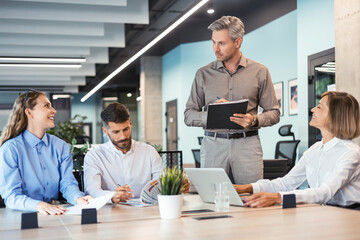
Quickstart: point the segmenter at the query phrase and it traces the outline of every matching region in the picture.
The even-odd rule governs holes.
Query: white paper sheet
[[[91,208],[95,208],[98,210],[101,208],[113,197],[114,193],[114,192],[110,193],[109,193],[100,197],[95,198],[89,201],[90,202],[86,205],[77,205],[69,207],[68,207],[66,212],[64,213],[66,214],[81,215],[82,213],[82,209]]]

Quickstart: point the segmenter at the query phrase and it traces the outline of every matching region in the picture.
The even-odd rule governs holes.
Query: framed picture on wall
[[[288,97],[289,95],[289,115],[294,115],[298,114],[298,83],[297,79],[291,79],[293,80],[289,80],[288,86],[289,92]]]
[[[274,83],[274,87],[276,96],[280,109],[280,114],[282,117],[284,113],[283,102],[283,82],[277,82],[279,83]]]

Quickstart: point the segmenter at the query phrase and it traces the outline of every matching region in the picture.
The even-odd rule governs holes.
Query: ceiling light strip
[[[202,0],[197,4],[181,17],[177,20],[163,32],[154,39],[138,52],[125,62],[119,67],[109,75],[96,86],[82,98],[81,97],[81,102],[85,101],[104,85],[120,72],[133,62],[153,46],[184,21],[200,8],[207,2],[210,0]]]
[[[19,63],[0,63],[0,67],[19,68],[81,68],[82,65],[80,64],[42,64],[24,63],[25,64]]]
[[[0,57],[0,62],[24,62],[41,62],[54,63],[58,62],[65,63],[81,63],[86,62],[86,58],[65,58],[47,57]]]

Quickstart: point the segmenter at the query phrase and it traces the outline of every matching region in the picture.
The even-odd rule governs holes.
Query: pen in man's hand
[[[126,187],[124,188],[129,188],[129,185],[126,184],[124,185],[117,184],[118,187],[124,187],[122,188]],[[130,190],[131,191],[123,190],[125,189],[121,189],[120,191],[124,191],[130,193],[130,191],[132,192],[131,188]]]

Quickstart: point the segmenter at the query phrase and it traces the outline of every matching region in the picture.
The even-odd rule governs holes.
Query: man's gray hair
[[[208,29],[212,31],[217,31],[227,29],[229,33],[229,37],[234,41],[238,38],[243,38],[245,32],[243,23],[239,18],[232,16],[224,16],[219,19],[215,21],[208,26]]]

